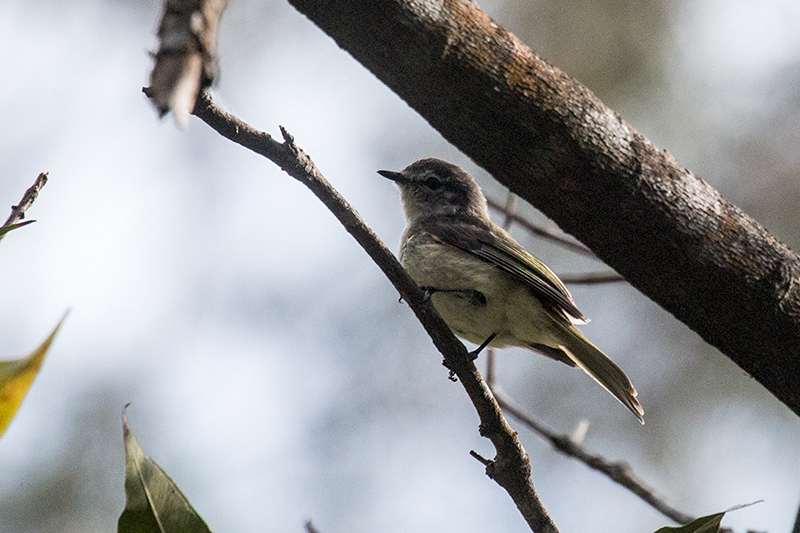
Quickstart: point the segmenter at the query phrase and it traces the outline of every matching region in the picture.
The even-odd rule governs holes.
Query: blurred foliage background
[[[0,4],[0,114],[1,206],[14,204],[41,170],[52,178],[27,216],[40,221],[10,234],[0,248],[0,355],[23,355],[39,343],[68,306],[73,309],[20,412],[0,442],[0,532],[26,533],[113,531],[124,503],[121,410],[130,401],[130,423],[144,449],[170,473],[215,532],[300,531],[308,518],[322,531],[520,531],[526,528],[510,500],[485,475],[468,450],[491,456],[491,444],[477,436],[477,418],[458,384],[451,384],[430,341],[379,271],[311,194],[268,162],[218,137],[195,119],[184,132],[158,119],[139,89],[147,82],[161,5],[158,1],[80,0],[6,0]],[[793,0],[567,1],[490,0],[480,6],[544,57],[582,82],[629,122],[797,250],[800,243],[800,4]],[[677,508],[699,516],[763,498],[764,503],[730,514],[723,523],[738,530],[790,531],[800,500],[800,420],[699,337],[626,284],[571,288],[580,308],[594,320],[583,330],[623,367],[639,390],[648,423],[643,427],[581,372],[520,350],[499,352],[499,381],[516,400],[559,431],[570,432],[583,417],[592,422],[585,443],[591,451],[627,461]],[[450,160],[473,172],[489,196],[502,200],[506,193],[320,31],[283,1],[233,0],[222,22],[218,99],[255,127],[277,134],[281,123],[386,242],[395,249],[404,223],[395,188],[374,173],[378,169],[399,169],[427,155]],[[535,484],[562,532],[651,532],[669,521],[619,486],[558,453],[514,422],[531,457]],[[513,229],[513,234],[559,273],[601,270],[604,266]],[[541,225],[554,226],[528,205],[519,209]]]

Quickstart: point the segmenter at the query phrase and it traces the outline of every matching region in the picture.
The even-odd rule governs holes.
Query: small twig
[[[24,219],[25,213],[32,205],[38,196],[39,193],[47,181],[48,177],[48,173],[40,173],[32,186],[27,189],[18,205],[12,206],[12,211],[5,223],[5,226],[13,224],[23,219]]]
[[[597,257],[590,249],[575,241],[564,237],[548,229],[537,226],[522,216],[509,212],[504,204],[491,199],[487,197],[487,202],[489,207],[499,212],[512,222],[519,224],[529,231],[536,235],[555,242],[562,246],[580,254],[590,257]]]
[[[514,220],[513,217],[516,216],[514,212],[516,207],[517,199],[516,195],[509,190],[507,194],[506,202],[503,208],[502,212],[504,216],[502,227],[507,231],[509,230]]]
[[[27,189],[18,205],[12,206],[12,210],[10,215],[3,226],[9,226],[16,223],[24,218],[26,212],[32,205],[38,196],[39,193],[47,181],[48,177],[48,173],[40,173],[32,186]],[[0,234],[1,241],[5,234]],[[28,223],[34,222],[30,220]]]
[[[489,347],[486,352],[487,369],[486,372],[486,380],[488,385],[491,390],[494,386],[496,375],[495,369],[496,365],[496,353],[494,347]]]
[[[570,274],[558,275],[564,284],[585,284],[583,285],[599,284],[626,281],[622,276],[614,272],[588,272],[590,273]]]
[[[499,212],[504,216],[502,227],[508,231],[512,223],[517,223],[536,235],[553,241],[573,251],[593,258],[597,258],[588,248],[576,242],[563,237],[549,230],[537,226],[515,212],[516,196],[509,190],[505,205],[487,198],[488,205]],[[600,272],[596,273],[587,273],[560,275],[559,278],[566,284],[600,284],[613,282],[626,281],[623,277],[614,272]]]
[[[483,457],[478,453],[473,450],[470,450],[470,455],[487,467],[492,463],[492,461]]]
[[[572,433],[569,437],[571,441],[578,445],[582,445],[588,432],[590,425],[588,419],[580,419]]]
[[[318,533],[318,531],[313,525],[311,521],[310,520],[305,523],[305,528],[307,533]]]
[[[257,130],[216,106],[207,91],[201,91],[193,113],[222,135],[239,144],[270,159],[290,175],[305,185],[323,202],[386,275],[416,315],[445,359],[445,365],[455,373],[470,398],[480,418],[480,433],[491,440],[496,450],[496,458],[486,466],[486,473],[508,492],[533,532],[540,533],[558,533],[557,529],[538,496],[531,480],[529,459],[516,434],[508,424],[490,389],[479,373],[463,344],[457,340],[423,292],[413,281],[392,253],[363,221],[360,216],[324,178],[308,156],[294,143],[294,139],[285,129],[281,128],[285,143],[279,143],[266,133]]]
[[[490,353],[487,359],[487,375],[492,378],[487,380],[498,402],[503,409],[532,430],[550,442],[553,447],[559,451],[582,462],[591,468],[597,470],[634,493],[661,513],[680,524],[686,524],[692,521],[693,517],[669,506],[660,495],[635,474],[626,462],[612,462],[599,455],[589,453],[583,446],[567,435],[559,435],[525,412],[511,401],[494,381],[495,373],[493,367],[495,363],[494,353]]]

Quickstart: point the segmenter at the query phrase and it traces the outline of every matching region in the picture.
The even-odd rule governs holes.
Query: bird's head
[[[488,217],[488,210],[485,198],[480,188],[471,176],[459,167],[453,164],[437,159],[430,158],[420,160],[408,166],[401,172],[379,170],[379,174],[396,182],[400,188],[402,201],[407,220],[411,222],[432,215],[446,215],[469,214],[480,217]]]

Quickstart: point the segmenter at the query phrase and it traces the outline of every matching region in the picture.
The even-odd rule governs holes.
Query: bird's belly
[[[401,261],[408,272],[419,286],[429,288],[432,293],[432,302],[439,313],[456,335],[472,343],[481,344],[492,335],[497,335],[489,346],[502,347],[511,345],[528,347],[534,343],[542,343],[547,336],[542,327],[551,320],[538,301],[527,288],[497,268],[456,248],[422,235],[418,235],[408,241],[401,251]]]

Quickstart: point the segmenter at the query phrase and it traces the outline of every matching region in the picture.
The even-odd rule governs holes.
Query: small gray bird
[[[485,346],[503,347],[519,345],[572,366],[580,367],[631,411],[644,424],[643,410],[637,399],[637,391],[622,370],[579,331],[574,324],[585,324],[587,320],[577,308],[567,288],[545,264],[524,249],[504,230],[490,220],[485,197],[474,179],[458,166],[436,159],[422,159],[400,172],[381,170],[379,174],[396,182],[399,187],[407,224],[401,242],[400,261],[417,284],[425,290],[438,312],[456,335],[480,346],[473,354],[477,355]]]

